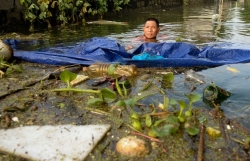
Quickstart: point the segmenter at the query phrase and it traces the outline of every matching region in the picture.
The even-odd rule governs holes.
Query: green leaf
[[[152,125],[152,120],[149,114],[146,114],[146,121],[145,119],[146,123],[146,126],[149,127]]]
[[[65,71],[61,72],[59,78],[60,76],[60,80],[66,83],[67,83],[69,89],[70,85],[70,82],[76,78],[77,76],[78,75],[67,70],[63,70]]]
[[[67,106],[63,103],[61,102],[57,104],[59,108],[65,108]]]
[[[198,118],[200,124],[202,124],[206,121],[207,121],[206,117],[205,116],[201,116],[203,117]]]
[[[117,77],[115,80],[115,82],[116,88],[119,95],[123,98],[124,98],[124,96],[121,88]]]
[[[193,126],[189,126],[191,127],[186,128],[186,130],[188,133],[189,134],[193,136],[198,134],[199,133],[199,129]]]
[[[77,0],[76,4],[77,8],[78,6],[82,6],[83,5],[83,1],[81,0]]]
[[[117,98],[117,94],[112,90],[106,87],[107,88],[102,88],[101,91],[102,95],[104,100],[108,102],[112,102],[116,100]]]
[[[178,117],[178,119],[180,123],[184,123],[186,120],[185,116],[182,114],[181,113]]]
[[[142,130],[142,126],[140,120],[131,118],[132,126],[133,127],[137,130]]]
[[[120,100],[116,102],[115,105],[117,107],[121,107],[126,108],[126,103],[122,100]]]
[[[133,119],[135,119],[139,120],[140,119],[140,115],[137,113],[133,111],[133,112],[130,117]]]
[[[125,102],[129,107],[133,108],[137,102],[136,98],[129,98],[131,99],[126,99]]]
[[[84,3],[84,7],[88,7],[91,6],[90,3],[86,2]]]
[[[178,117],[177,117],[173,115],[168,115],[167,119],[166,119],[169,124],[174,124],[179,122]]]
[[[31,22],[35,20],[36,18],[36,17],[33,13],[29,12],[27,12],[25,18],[31,21]]]
[[[169,100],[169,104],[171,105],[175,105],[179,103],[174,99],[170,98]]]
[[[192,116],[192,108],[190,108],[185,112],[185,116],[190,117]]]
[[[39,19],[44,19],[48,16],[46,16],[46,12],[41,12],[39,15]]]
[[[194,94],[185,94],[185,96],[189,99],[190,103],[191,104],[200,100],[201,99],[201,95],[197,93],[192,93]]]
[[[39,10],[38,6],[33,3],[32,3],[29,8],[29,10],[36,9],[34,10]]]
[[[162,78],[162,80],[164,83],[168,83],[169,84],[173,82],[174,81],[174,77],[173,73],[169,73],[165,74]]]
[[[89,100],[88,99],[87,105],[96,107],[104,105],[106,103],[102,100],[104,99],[98,98],[93,98]]]
[[[186,103],[184,102],[186,101],[181,100],[179,101],[178,102],[178,103],[181,109],[182,110],[188,107]]]
[[[23,5],[25,1],[26,0],[20,0],[20,4],[22,4]]]
[[[156,138],[157,136],[152,129],[148,131],[148,136]]]
[[[94,15],[92,9],[93,8],[89,8],[88,13],[92,13],[92,15]]]
[[[155,136],[161,137],[165,137],[170,135],[175,134],[179,127],[179,126],[172,124],[168,124],[162,127],[163,128],[157,129],[156,127],[152,127],[153,132],[157,135]]]
[[[162,123],[166,121],[166,119],[163,119],[155,121],[153,125],[152,126],[156,127]]]
[[[131,83],[127,80],[126,80],[122,82],[119,82],[119,84],[121,84],[123,88],[125,98],[126,97],[128,96],[128,89],[132,88],[131,87]]]
[[[110,75],[114,75],[115,73],[115,72],[117,65],[115,64],[111,64],[110,66],[109,64],[108,71],[109,76]]]
[[[165,94],[163,98],[163,103],[164,109],[167,109],[168,108],[169,100],[169,99]]]
[[[42,12],[44,12],[48,10],[48,5],[46,3],[42,2],[40,6],[41,13]]]

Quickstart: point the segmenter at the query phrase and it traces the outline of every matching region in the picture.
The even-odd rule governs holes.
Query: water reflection
[[[229,42],[250,43],[250,34],[249,29],[250,23],[250,17],[248,16],[250,13],[249,1],[235,1],[223,2],[223,0],[215,0],[215,2],[201,5],[187,6],[180,8],[173,9],[164,11],[155,11],[154,14],[147,14],[147,17],[152,16],[156,17],[160,20],[161,34],[163,35],[167,35],[166,39],[161,41],[175,41],[176,37],[181,37],[183,41],[193,43],[197,45],[202,46],[210,43],[223,42]],[[118,39],[126,45],[129,44],[131,39],[142,34],[142,30],[144,19],[146,18],[145,14],[139,14],[133,17],[130,17],[129,23],[134,25],[138,24],[136,28],[129,30],[125,32],[120,35],[114,34],[108,36]]]

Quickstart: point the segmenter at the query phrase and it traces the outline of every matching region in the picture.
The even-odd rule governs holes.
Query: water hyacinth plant
[[[119,64],[111,64],[108,69],[108,76],[115,80],[113,85],[115,90],[105,87],[95,90],[71,88],[70,82],[75,79],[77,75],[69,71],[65,70],[60,74],[60,79],[67,84],[66,88],[53,89],[52,91],[59,92],[82,92],[91,93],[98,97],[91,97],[86,104],[92,107],[98,108],[99,107],[105,105],[105,107],[112,106],[112,109],[121,108],[125,110],[128,116],[129,120],[130,127],[135,130],[142,133],[147,133],[151,137],[165,137],[173,135],[179,131],[181,127],[184,127],[188,134],[193,135],[197,135],[199,132],[196,122],[197,118],[193,113],[194,106],[192,105],[196,102],[200,100],[201,96],[197,93],[185,94],[184,96],[188,98],[189,102],[188,104],[183,100],[177,100],[167,97],[165,93],[161,92],[160,87],[156,88],[162,96],[162,101],[157,107],[153,107],[154,111],[144,114],[135,110],[136,104],[142,99],[146,98],[151,95],[156,93],[145,94],[139,97],[131,96],[127,88],[128,85],[132,86],[127,79],[120,81],[119,82],[118,75],[114,73],[118,65]],[[167,73],[169,74],[163,76],[161,81],[170,89],[174,80],[174,75],[171,73]],[[149,86],[153,85],[153,87],[157,86],[154,80],[157,78],[153,78],[150,82],[143,86],[141,92],[143,92],[149,89]],[[124,119],[123,122],[127,122]]]

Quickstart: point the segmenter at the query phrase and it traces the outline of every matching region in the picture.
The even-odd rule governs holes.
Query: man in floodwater
[[[155,18],[148,18],[145,22],[143,29],[144,34],[141,38],[146,42],[157,42],[157,38],[156,37],[158,34],[160,30],[159,23],[159,21]]]
[[[157,36],[160,30],[159,23],[159,21],[155,18],[150,18],[146,19],[143,29],[144,35],[136,38],[135,40],[132,40],[133,43],[133,41],[148,42],[157,42]],[[129,50],[133,48],[130,44],[129,46],[126,47],[126,50]]]

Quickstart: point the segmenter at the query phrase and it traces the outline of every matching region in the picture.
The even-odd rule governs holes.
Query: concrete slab
[[[63,125],[53,126],[48,125],[44,126],[28,126],[11,129],[3,130],[5,129],[0,130],[0,151],[1,151],[16,155],[32,160],[55,161],[61,160],[66,161],[80,160],[84,160],[90,152],[91,152],[98,142],[105,134],[110,128],[110,125],[85,125],[81,126],[71,125]]]

